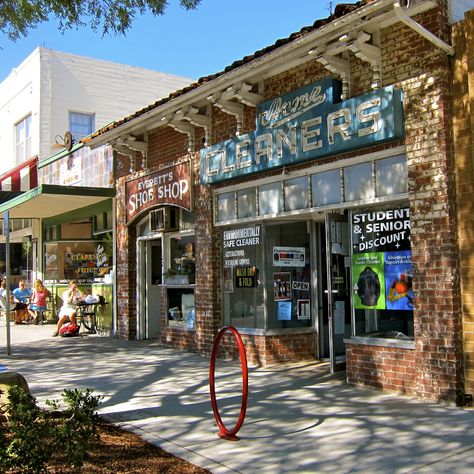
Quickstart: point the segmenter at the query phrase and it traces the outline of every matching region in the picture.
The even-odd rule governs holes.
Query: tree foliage
[[[39,24],[47,21],[55,17],[58,21],[60,31],[89,25],[94,31],[102,31],[102,35],[113,34],[125,34],[130,28],[136,16],[150,13],[155,16],[164,14],[168,4],[168,0],[5,0],[0,2],[0,31],[14,41],[28,34],[29,30],[36,28]],[[201,0],[179,0],[180,5],[187,10],[195,9]]]

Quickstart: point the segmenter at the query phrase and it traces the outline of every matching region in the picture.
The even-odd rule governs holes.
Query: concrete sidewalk
[[[101,415],[168,451],[215,473],[426,473],[474,473],[474,411],[420,402],[412,399],[348,385],[344,381],[344,374],[328,375],[328,365],[315,362],[266,368],[250,368],[248,409],[244,424],[239,433],[240,441],[232,442],[219,439],[211,407],[208,382],[209,360],[200,356],[161,347],[156,341],[121,341],[94,335],[74,338],[51,338],[52,326],[12,326],[12,356],[5,357],[5,326],[0,324],[0,364],[25,376],[35,397],[42,403],[47,399],[58,399],[64,388],[91,388],[105,397],[99,411]],[[217,396],[224,422],[228,428],[234,427],[240,407],[241,376],[239,364],[219,361],[216,370]]]

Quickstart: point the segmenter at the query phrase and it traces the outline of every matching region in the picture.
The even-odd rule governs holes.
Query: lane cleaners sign
[[[213,183],[266,170],[343,152],[403,137],[402,93],[390,86],[341,102],[340,97],[340,83],[333,79],[325,79],[271,100],[263,102],[257,106],[257,122],[255,131],[202,149],[200,153],[200,177],[203,184]]]

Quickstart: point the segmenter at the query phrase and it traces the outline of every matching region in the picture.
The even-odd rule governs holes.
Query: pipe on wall
[[[410,17],[405,14],[400,4],[400,0],[395,0],[393,4],[394,12],[398,19],[405,24],[418,33],[437,47],[444,51],[448,55],[452,56],[455,52],[453,47],[442,40],[426,29]]]

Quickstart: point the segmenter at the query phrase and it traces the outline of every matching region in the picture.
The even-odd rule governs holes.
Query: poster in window
[[[279,272],[273,273],[274,301],[284,300],[291,300],[291,274],[288,272]]]
[[[291,301],[278,301],[277,316],[279,321],[280,320],[287,320],[287,321],[291,320],[292,305]]]
[[[352,273],[354,296],[354,307],[357,309],[385,309],[385,289],[384,266],[384,252],[374,253],[354,254],[353,259]]]
[[[233,271],[233,267],[224,267],[223,271],[224,281],[224,292],[232,293],[234,290]]]
[[[310,299],[299,299],[297,302],[297,316],[298,320],[307,320],[311,318],[310,305]]]
[[[273,266],[296,267],[305,267],[305,247],[289,247],[273,246]]]
[[[257,287],[257,279],[258,271],[256,267],[235,267],[235,288],[253,288]]]
[[[387,251],[410,250],[410,219],[409,208],[404,208],[400,209],[391,209],[357,213],[354,213],[352,217],[352,229],[353,253],[382,252]]]
[[[386,299],[386,310],[413,310],[413,288],[412,279],[413,269],[411,255],[411,251],[401,251],[397,252],[385,252],[385,277]]]
[[[413,270],[410,246],[410,217],[409,208],[400,208],[354,213],[352,217],[353,259],[352,275],[356,309],[413,310],[413,294],[412,281]]]

